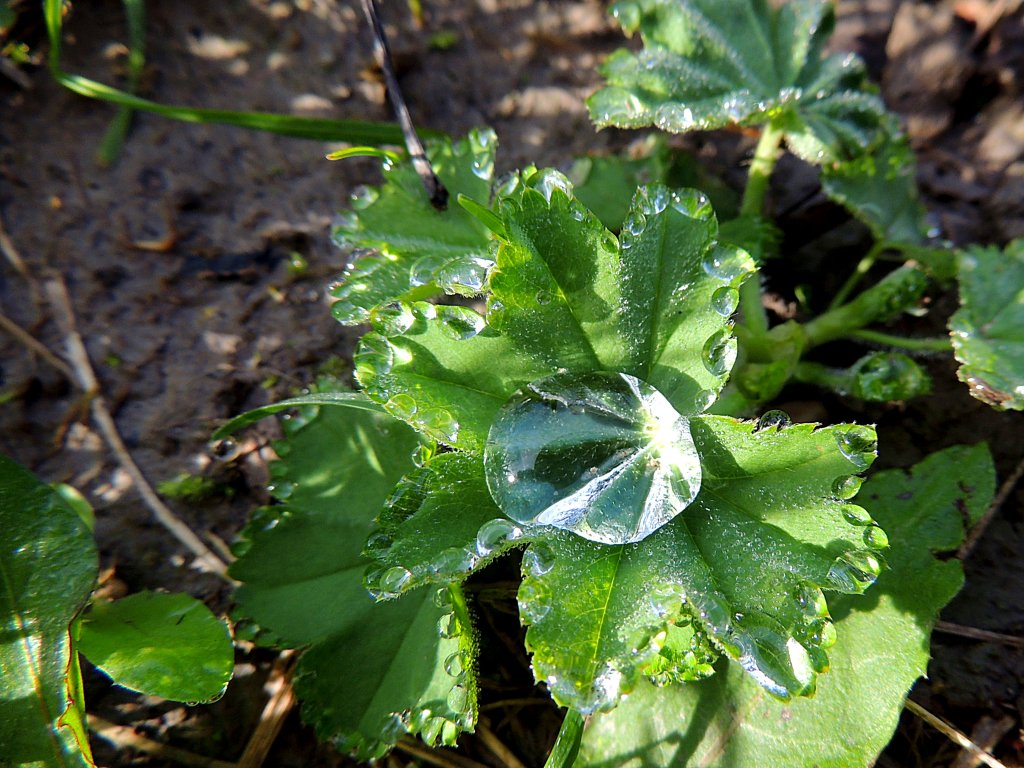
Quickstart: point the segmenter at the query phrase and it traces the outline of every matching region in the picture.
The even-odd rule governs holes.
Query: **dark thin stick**
[[[417,134],[395,74],[386,34],[380,19],[376,0],[362,0],[363,10],[374,34],[374,53],[378,64],[382,70],[388,97],[402,131],[412,164],[422,181],[434,208],[442,211],[447,208],[449,193],[435,173]]]

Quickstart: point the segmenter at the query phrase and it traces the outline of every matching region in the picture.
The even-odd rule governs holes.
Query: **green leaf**
[[[681,512],[698,494],[702,472],[687,418],[680,416],[664,396],[649,385],[630,375],[595,372],[587,374],[561,373],[533,382],[505,405],[490,430],[484,461],[490,493],[506,515],[522,525],[552,526],[607,545],[641,541]]]
[[[898,128],[892,127],[886,133],[885,140],[870,151],[855,158],[826,165],[822,173],[822,186],[828,196],[845,207],[870,229],[876,240],[887,243],[919,245],[929,237],[925,209],[919,198],[916,180],[916,163],[906,137],[898,133]]]
[[[3,545],[0,549],[0,671],[0,765],[86,766],[92,764],[84,726],[84,703],[69,696],[75,685],[74,669],[69,671],[73,656],[69,626],[88,599],[98,570],[97,556],[91,533],[83,520],[56,491],[6,457],[0,456],[0,529],[3,533]]]
[[[282,401],[251,410],[232,418],[213,433],[211,440],[223,439],[245,427],[275,413],[303,406],[336,405],[378,412],[382,411],[381,407],[360,393],[350,392],[315,392]]]
[[[346,325],[366,322],[374,308],[394,301],[422,299],[440,291],[470,296],[481,292],[486,271],[491,263],[489,230],[461,206],[453,204],[439,212],[432,205],[411,162],[384,161],[385,184],[379,188],[366,188],[352,200],[353,211],[342,214],[342,222],[332,231],[335,242],[342,248],[354,250],[357,254],[331,292],[338,301],[331,307],[335,318]],[[496,138],[491,130],[478,130],[453,145],[449,140],[431,144],[428,151],[435,171],[450,193],[453,202],[459,194],[487,204],[491,195]]]
[[[681,514],[639,543],[615,546],[599,545],[561,532],[548,542],[531,544],[524,558],[524,581],[519,595],[521,615],[530,626],[527,637],[538,679],[545,680],[557,702],[586,712],[607,709],[635,685],[640,673],[660,650],[658,636],[674,623],[692,621],[759,684],[780,699],[813,693],[816,674],[829,668],[825,650],[835,640],[821,588],[858,593],[871,584],[881,567],[876,550],[885,546],[885,536],[863,509],[847,501],[860,486],[857,476],[874,458],[874,431],[868,428],[845,425],[823,428],[807,425],[761,427],[724,417],[696,416],[689,421],[703,473],[700,494]]]
[[[378,520],[378,529],[369,537],[365,554],[374,560],[366,577],[367,588],[380,599],[392,598],[427,583],[448,583],[464,579],[513,547],[524,545],[529,539],[522,528],[503,516],[488,492],[481,456],[454,452],[439,455],[401,481]]]
[[[659,185],[638,189],[618,241],[572,197],[573,188],[562,175],[546,170],[529,179],[521,200],[501,204],[510,241],[500,246],[489,282],[493,295],[488,308],[487,323],[514,342],[523,353],[541,359],[551,366],[577,372],[601,370],[629,373],[656,387],[684,414],[706,409],[723,386],[734,361],[736,348],[729,321],[738,301],[738,288],[754,269],[751,259],[740,250],[716,245],[717,223],[706,197],[693,190],[671,190]]]
[[[428,743],[453,743],[459,732],[475,722],[475,682],[473,676],[473,637],[468,615],[459,614],[459,597],[437,601],[426,588],[393,602],[376,604],[363,586],[363,574],[370,563],[361,553],[375,518],[396,482],[413,468],[412,455],[421,443],[411,429],[383,414],[347,408],[321,408],[284,422],[288,439],[276,446],[282,460],[271,465],[275,493],[286,505],[262,510],[245,529],[241,557],[231,566],[231,574],[243,582],[236,593],[239,615],[249,618],[290,646],[308,646],[297,667],[296,692],[306,702],[302,716],[317,727],[319,734],[364,759],[382,756],[404,732],[420,733]]]
[[[774,7],[765,0],[623,0],[613,7],[613,14],[628,35],[639,31],[645,47],[637,53],[620,49],[602,67],[609,86],[595,93],[588,102],[592,119],[601,127],[638,128],[652,125],[673,133],[719,128],[732,124],[752,125],[771,122],[784,130],[790,149],[806,160],[819,163],[859,154],[872,143],[885,109],[879,97],[867,89],[863,64],[854,54],[822,55],[834,25],[833,5],[823,0],[804,0]]]
[[[185,702],[209,702],[221,696],[233,674],[234,656],[230,632],[226,624],[211,613],[203,603],[186,594],[165,594],[142,592],[114,602],[96,602],[82,622],[79,649],[91,662],[120,686],[149,695]]]
[[[479,314],[468,308],[418,303],[411,305],[399,305],[386,322],[377,314],[377,332],[364,335],[354,358],[356,377],[368,396],[383,405],[387,411],[434,439],[467,451],[482,452],[491,422],[510,395],[523,384],[554,372],[555,368],[521,353],[510,341],[487,326]]]
[[[955,356],[961,365],[957,376],[969,386],[973,396],[998,409],[1024,410],[1024,240],[1014,240],[1002,251],[994,247],[972,246],[959,255],[958,262],[961,307],[951,318],[949,323]]]
[[[987,448],[955,447],[926,458],[908,474],[898,469],[879,473],[866,482],[860,498],[892,534],[890,569],[883,573],[868,597],[842,597],[831,602],[839,639],[831,651],[831,671],[820,679],[815,698],[782,703],[769,698],[754,682],[731,665],[708,681],[657,688],[644,682],[613,712],[594,718],[585,734],[580,765],[625,768],[700,765],[709,768],[776,766],[832,768],[871,764],[894,732],[906,694],[915,679],[924,674],[928,660],[929,634],[939,611],[960,588],[963,578],[959,561],[936,558],[935,554],[955,551],[964,534],[964,517],[973,522],[983,513],[994,491],[994,472]]]

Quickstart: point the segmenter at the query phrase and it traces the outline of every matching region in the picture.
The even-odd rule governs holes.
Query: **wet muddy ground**
[[[42,68],[26,67],[26,83],[0,77],[0,222],[28,272],[0,262],[0,312],[60,354],[65,336],[41,285],[54,272],[63,278],[102,390],[131,455],[153,484],[190,472],[213,478],[230,492],[200,503],[169,500],[176,513],[205,538],[230,543],[254,506],[266,502],[266,442],[275,426],[265,423],[228,456],[218,455],[207,438],[230,415],[287,396],[325,370],[346,375],[356,335],[331,320],[324,289],[347,259],[327,238],[332,217],[358,185],[378,180],[373,161],[325,162],[330,146],[224,127],[190,125],[139,114],[117,164],[98,168],[94,155],[114,110],[61,89]],[[890,107],[901,114],[919,157],[919,182],[937,228],[955,243],[1004,241],[1024,235],[1024,21],[1019,2],[842,0],[835,46],[864,56]],[[523,0],[427,1],[419,28],[403,2],[385,8],[402,85],[417,123],[457,135],[486,123],[500,136],[499,171],[530,163],[567,168],[573,157],[623,148],[635,136],[591,128],[582,100],[598,86],[597,64],[623,41],[599,2],[527,2]],[[150,3],[143,95],[165,103],[373,120],[390,119],[357,4],[332,0],[253,0],[224,3]],[[0,334],[0,449],[48,480],[77,486],[97,508],[96,534],[111,590],[184,589],[224,612],[231,596],[217,579],[187,567],[188,553],[156,523],[81,407],[80,394],[66,376],[6,334]],[[799,389],[785,392],[783,408],[827,423],[851,418],[880,424],[881,467],[909,466],[934,449],[988,440],[1004,480],[1024,455],[1020,415],[998,414],[968,396],[947,360],[932,359],[937,396],[921,402],[872,407]],[[931,679],[920,682],[914,697],[967,732],[990,722],[1006,726],[993,747],[1007,765],[1022,765],[1021,723],[1024,706],[1024,648],[945,633],[936,633]],[[88,675],[89,711],[196,754],[237,761],[259,717],[273,653],[241,649],[236,679],[225,698],[209,708],[186,708],[115,691],[96,673]],[[967,587],[942,616],[948,623],[1010,634],[1024,634],[1024,493],[1011,493],[966,565]],[[785,301],[796,283],[826,280],[835,258],[864,236],[855,225],[843,224],[838,236],[823,233],[844,217],[814,194],[812,174],[795,162],[784,162],[775,177],[775,209],[783,212],[790,254],[767,279]],[[120,2],[78,3],[66,29],[65,70],[123,85],[125,27]],[[953,766],[958,748],[908,715],[880,765]],[[553,708],[535,707],[493,728],[528,764],[539,763],[557,727]],[[346,760],[319,746],[293,711],[267,759],[267,765],[340,765]],[[727,135],[688,139],[704,164],[736,180],[751,138]],[[97,743],[97,757],[103,765],[164,765],[168,759]],[[940,332],[954,301],[938,293],[916,332]],[[26,11],[21,31],[39,52],[45,49],[40,19]],[[465,750],[480,762],[501,764],[471,737]],[[811,192],[794,206],[784,187],[809,183]]]

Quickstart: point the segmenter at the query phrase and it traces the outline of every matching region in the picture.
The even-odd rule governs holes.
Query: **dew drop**
[[[444,668],[447,674],[453,677],[461,677],[464,672],[464,666],[462,652],[455,652],[447,657],[444,662]]]
[[[850,594],[860,594],[873,584],[881,570],[881,564],[874,553],[867,551],[859,550],[845,553],[836,559],[831,566],[826,578],[831,587],[838,591]]]
[[[454,306],[438,306],[437,311],[437,317],[441,324],[441,329],[448,337],[458,341],[467,340],[477,335],[485,326],[484,318],[472,309]]]
[[[414,324],[416,319],[411,307],[406,302],[396,302],[375,310],[371,315],[372,320],[375,330],[387,336],[398,336],[409,330]]]
[[[420,414],[419,423],[438,439],[449,444],[455,443],[458,438],[459,430],[459,425],[451,413],[443,409],[425,411]]]
[[[694,405],[697,413],[703,412],[713,405],[717,398],[717,394],[712,390],[701,390],[696,394]]]
[[[523,561],[523,567],[524,571],[535,578],[539,578],[550,572],[554,566],[555,562],[554,552],[546,545],[539,543],[535,543],[529,547],[524,554]]]
[[[679,190],[671,193],[671,205],[674,210],[688,217],[703,220],[709,220],[713,215],[713,209],[707,196],[695,190]]]
[[[623,225],[623,230],[628,232],[635,237],[642,235],[646,227],[647,222],[644,214],[639,211],[634,211],[626,220]]]
[[[711,303],[713,310],[723,317],[728,317],[734,313],[738,305],[739,299],[739,293],[737,289],[727,286],[718,289],[712,294]]]
[[[757,421],[755,428],[758,432],[770,430],[779,431],[785,429],[791,425],[791,421],[788,415],[784,411],[778,410],[768,410]]]
[[[888,537],[883,529],[876,525],[870,525],[864,529],[863,535],[865,544],[872,549],[886,549],[889,545]]]
[[[482,557],[486,557],[506,542],[513,541],[521,537],[523,533],[521,528],[507,519],[499,518],[484,523],[479,529],[476,540],[476,551]]]
[[[364,210],[374,203],[379,198],[379,189],[367,186],[360,186],[355,189],[352,194],[350,200],[351,207],[357,210]]]
[[[452,599],[448,587],[441,587],[435,591],[432,600],[434,605],[439,608],[444,609],[451,610],[452,606]]]
[[[833,495],[840,500],[849,500],[855,497],[859,491],[863,483],[863,479],[855,474],[850,476],[840,477],[835,480],[832,487]],[[856,524],[866,524],[871,521],[868,517],[866,523],[853,523]]]
[[[460,713],[465,710],[469,702],[469,696],[467,688],[461,685],[456,685],[450,691],[447,698],[447,704],[451,711],[455,713]]]
[[[419,731],[420,735],[424,742],[430,745],[435,745],[440,737],[443,729],[447,721],[440,717],[436,717],[427,721]]]
[[[874,430],[863,426],[854,426],[849,429],[835,433],[837,444],[841,453],[859,470],[866,470],[876,456],[877,442]]]
[[[843,505],[843,516],[846,521],[852,525],[859,526],[867,526],[872,524],[873,520],[866,510],[854,504]]]
[[[728,329],[721,329],[708,339],[703,348],[702,359],[707,370],[715,376],[722,376],[727,374],[732,368],[735,361],[737,347],[735,340]]]
[[[452,547],[441,552],[431,564],[431,569],[444,576],[453,576],[470,572],[475,565],[478,559],[475,553],[459,547]]]
[[[438,633],[441,638],[446,639],[451,639],[457,637],[461,631],[461,625],[456,615],[453,613],[441,618],[438,622]]]
[[[385,407],[391,414],[400,419],[407,421],[415,417],[419,409],[414,399],[410,395],[403,393],[398,393],[388,400]]]
[[[520,587],[517,598],[520,614],[526,623],[534,624],[543,620],[550,612],[552,607],[550,597],[546,590],[536,582],[524,581]]]
[[[726,283],[732,283],[749,271],[748,265],[741,252],[723,248],[719,248],[712,251],[702,262],[702,267],[705,273],[709,276]]]
[[[392,546],[394,542],[391,536],[382,532],[377,532],[368,537],[364,550],[364,555],[368,557],[375,557]]]
[[[833,622],[827,620],[822,622],[820,626],[816,631],[813,639],[821,648],[829,648],[835,645],[838,639],[838,634],[835,626]]]
[[[550,304],[552,300],[552,295],[549,291],[543,290],[539,290],[535,295],[535,300],[538,305],[544,306]]]
[[[379,729],[380,738],[387,743],[395,743],[407,730],[406,725],[401,715],[396,712],[385,717]]]
[[[407,569],[401,566],[394,566],[382,572],[377,582],[377,588],[381,595],[395,595],[400,594],[404,587],[408,584],[412,577],[412,573]]]

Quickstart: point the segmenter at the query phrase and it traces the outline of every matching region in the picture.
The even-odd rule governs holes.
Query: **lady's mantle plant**
[[[611,85],[590,100],[598,123],[683,129],[764,123],[739,217],[723,233],[705,195],[656,183],[639,187],[616,234],[580,202],[572,184],[557,171],[528,168],[498,183],[494,179],[495,136],[486,130],[430,149],[435,170],[460,205],[433,209],[410,163],[386,160],[384,186],[359,193],[335,233],[355,257],[333,292],[338,320],[371,325],[354,358],[360,393],[321,393],[294,402],[352,406],[305,412],[287,425],[274,491],[283,504],[256,515],[234,568],[240,610],[285,645],[306,646],[295,685],[320,733],[363,757],[381,756],[405,732],[448,745],[476,723],[477,639],[461,582],[510,550],[523,550],[518,606],[535,677],[568,712],[566,734],[592,715],[581,758],[588,764],[623,764],[633,757],[656,765],[713,764],[816,764],[824,753],[837,765],[867,764],[891,735],[902,698],[925,664],[929,625],[961,579],[958,563],[937,563],[931,552],[955,548],[963,529],[958,503],[975,518],[991,485],[991,465],[984,448],[948,452],[923,462],[914,478],[891,473],[872,480],[874,508],[905,540],[893,542],[854,497],[875,455],[875,430],[863,425],[793,425],[775,410],[752,422],[734,418],[773,398],[788,380],[852,380],[865,398],[905,397],[927,389],[922,370],[906,356],[873,353],[842,373],[802,360],[808,350],[914,307],[929,280],[920,265],[903,266],[849,302],[853,278],[829,311],[807,323],[767,324],[756,272],[771,249],[771,226],[763,219],[763,194],[781,141],[811,162],[828,163],[827,189],[871,226],[883,250],[911,250],[948,277],[956,269],[923,245],[921,207],[903,169],[878,180],[869,167],[906,151],[856,58],[821,55],[833,20],[828,3],[790,3],[777,10],[757,0],[642,0],[617,6],[624,27],[644,33],[644,51],[613,56],[605,69]],[[869,600],[858,598],[887,566],[902,577]],[[828,731],[840,709],[860,732]],[[871,208],[876,184],[901,207]],[[937,490],[931,480],[944,475],[971,482]],[[775,730],[750,726],[753,711]]]

